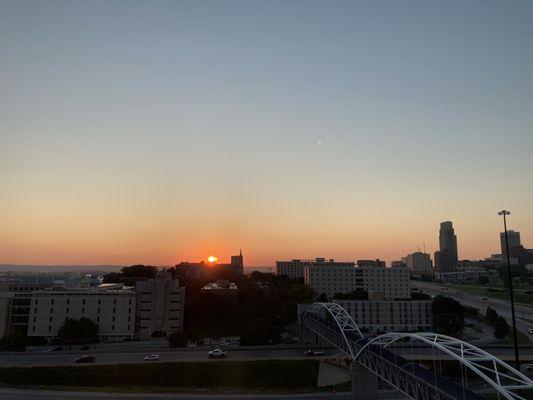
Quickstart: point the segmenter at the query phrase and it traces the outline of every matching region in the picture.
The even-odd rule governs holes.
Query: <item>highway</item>
[[[159,362],[187,362],[210,361],[207,355],[208,349],[192,349],[174,350],[170,351],[166,349],[152,350],[150,352],[138,351],[131,349],[127,352],[114,352],[111,347],[107,352],[95,351],[87,350],[89,351],[55,352],[46,353],[40,352],[10,353],[0,353],[0,365],[3,367],[12,367],[72,365],[75,359],[82,355],[91,355],[95,357],[95,364],[107,364],[144,363],[143,358],[149,354],[158,354],[160,358]],[[302,358],[304,349],[300,348],[272,348],[242,349],[236,348],[227,348],[227,356],[226,360],[248,360],[271,359],[289,359]],[[327,355],[333,355],[339,352],[331,349],[326,352]]]
[[[177,394],[167,393],[163,394],[155,393],[123,393],[89,392],[63,391],[26,389],[4,388],[0,388],[0,400],[50,400],[54,399],[63,400],[117,399],[124,400],[183,400],[187,399],[194,400],[320,400],[324,399],[347,400],[352,400],[351,392],[343,392],[333,393],[329,392],[321,393],[287,394]],[[393,390],[380,390],[377,397],[384,400],[389,399],[404,399],[405,397]]]
[[[438,295],[439,294],[453,298],[463,304],[469,306],[478,308],[483,315],[489,305],[493,309],[500,315],[506,319],[511,326],[511,315],[510,304],[503,300],[488,298],[483,301],[484,297],[471,294],[458,290],[450,288],[446,288],[441,284],[436,284],[431,282],[411,281],[412,286],[422,289],[425,293]],[[529,334],[528,330],[533,328],[533,323],[523,320],[526,319],[533,321],[533,308],[515,304],[517,330],[529,336],[533,339],[533,335]]]

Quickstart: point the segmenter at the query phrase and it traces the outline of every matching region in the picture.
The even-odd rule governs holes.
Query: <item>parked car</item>
[[[528,331],[529,334],[533,334],[533,328],[529,328]]]
[[[319,356],[325,355],[325,351],[320,351],[309,349],[304,352],[304,357],[308,357]]]
[[[208,357],[211,358],[225,358],[226,356],[226,351],[223,350],[219,348],[218,348],[208,352]]]
[[[144,361],[158,361],[160,357],[160,356],[156,354],[151,354],[153,355],[149,355],[145,357],[144,356]]]
[[[57,346],[57,347],[52,348],[52,351],[62,351],[65,349],[61,346]]]
[[[90,348],[90,346],[88,345],[84,345],[80,347],[79,350],[89,350]]]
[[[95,357],[86,355],[80,357],[76,359],[75,358],[75,363],[91,363],[95,361]]]

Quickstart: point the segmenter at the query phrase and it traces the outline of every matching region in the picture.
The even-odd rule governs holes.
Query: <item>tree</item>
[[[281,339],[280,334],[280,329],[265,318],[255,318],[249,322],[241,338],[240,345],[262,345],[279,343]]]
[[[328,302],[328,298],[325,293],[321,293],[317,298],[316,301],[319,302]]]
[[[172,332],[168,337],[169,346],[172,347],[185,347],[187,344],[187,339],[186,335],[182,332]]]
[[[65,319],[65,320],[58,333],[58,336],[65,341],[70,343],[89,342],[97,340],[97,334],[99,329],[98,325],[88,318],[83,317],[78,320],[73,319],[69,318]]]
[[[490,323],[494,324],[496,321],[498,317],[498,315],[496,311],[490,307],[487,307],[486,314],[486,318]]]
[[[25,351],[26,347],[28,343],[28,338],[21,333],[14,333],[1,339],[0,340],[0,349],[7,351],[21,351],[21,352]]]
[[[434,300],[432,304],[432,308],[434,319],[434,324],[437,332],[448,335],[454,335],[462,332],[464,328],[464,309],[460,303],[453,299],[445,296],[439,295]]]
[[[494,324],[495,327],[494,334],[495,337],[500,340],[505,338],[506,337],[510,334],[510,327],[504,317],[498,316]]]
[[[479,276],[478,281],[481,284],[486,285],[490,283],[490,279],[486,276]]]

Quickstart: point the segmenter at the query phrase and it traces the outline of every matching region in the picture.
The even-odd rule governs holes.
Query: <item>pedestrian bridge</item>
[[[456,338],[429,332],[391,332],[371,338],[365,337],[355,322],[346,310],[338,303],[313,303],[301,316],[301,334],[309,334],[326,342],[340,350],[355,365],[361,366],[408,397],[415,400],[469,400],[494,399],[527,400],[533,391],[533,380],[503,361],[487,352]],[[427,358],[427,347],[433,352],[433,357]],[[425,356],[417,358],[417,345],[420,356],[425,348]],[[412,355],[404,357],[406,353],[405,345]],[[450,361],[443,366],[442,358]]]

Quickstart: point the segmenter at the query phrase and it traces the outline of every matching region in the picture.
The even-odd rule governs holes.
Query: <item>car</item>
[[[79,350],[89,350],[90,348],[90,346],[88,345],[84,345],[80,347]]]
[[[65,349],[61,346],[57,346],[57,347],[52,348],[52,351],[62,351]]]
[[[531,329],[528,329],[528,333],[531,334],[533,334],[533,328],[529,328]]]
[[[486,302],[487,300],[487,298],[485,297],[481,299],[483,300],[482,301]]]
[[[226,356],[226,351],[223,350],[219,348],[218,348],[208,352],[208,357],[211,358],[225,358]]]
[[[325,351],[318,351],[310,349],[309,349],[304,352],[304,357],[308,357],[319,356],[325,355]]]
[[[144,356],[144,361],[158,361],[160,357],[160,356],[156,354],[151,354],[153,355],[149,355],[145,357]]]
[[[80,357],[76,359],[75,358],[75,363],[91,363],[95,361],[95,357],[86,355]]]
[[[48,347],[49,348],[44,348],[39,351],[41,352],[52,352],[53,350],[52,348]]]

